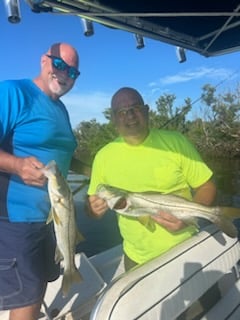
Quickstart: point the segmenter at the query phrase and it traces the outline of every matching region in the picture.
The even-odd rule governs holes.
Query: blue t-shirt
[[[63,103],[59,100],[53,100],[43,92],[29,79],[11,80],[0,82],[0,149],[10,153],[18,157],[26,157],[33,156],[45,164],[54,159],[65,177],[67,175],[72,155],[76,147],[76,141],[72,131],[67,111]],[[48,217],[50,206],[47,190],[47,186],[41,187],[27,186],[17,175],[13,175],[0,172],[0,218],[8,219],[13,222],[44,222]]]

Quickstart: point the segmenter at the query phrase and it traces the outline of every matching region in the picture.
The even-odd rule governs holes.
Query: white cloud
[[[227,69],[221,68],[215,69],[217,68],[211,68],[201,67],[193,70],[189,70],[171,76],[167,76],[163,78],[161,78],[158,82],[158,84],[165,84],[163,85],[169,84],[173,84],[191,81],[194,80],[198,80],[203,78],[210,79],[224,79],[232,75],[232,71]]]
[[[76,93],[77,92],[71,93],[71,92],[61,98],[62,100],[68,110],[72,127],[75,128],[80,122],[84,121],[88,121],[92,119],[96,119],[99,123],[107,122],[103,114],[104,110],[109,107],[111,96],[112,95],[102,92]]]
[[[156,79],[148,83],[148,95],[146,95],[150,101],[154,102],[154,99],[158,99],[161,94],[165,93],[170,92],[174,89],[174,93],[179,97],[185,96],[189,96],[189,90],[195,86],[195,88],[200,87],[205,83],[213,83],[218,84],[227,80],[236,78],[236,73],[229,69],[224,68],[202,67],[197,67],[199,68],[189,69],[184,71],[173,75],[169,75],[156,80]],[[197,95],[201,93],[196,88],[194,91],[193,100],[197,99]],[[184,86],[179,86],[175,84],[184,84]]]

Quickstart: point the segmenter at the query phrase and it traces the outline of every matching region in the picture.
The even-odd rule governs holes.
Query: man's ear
[[[145,104],[144,107],[146,110],[146,111],[150,111],[148,110],[150,109],[148,104]]]
[[[145,103],[144,108],[144,116],[147,118],[149,118],[149,112],[150,108],[147,103],[146,105]]]
[[[45,54],[41,56],[41,61],[40,59],[41,65],[42,68],[46,62],[47,58],[47,56]]]
[[[114,112],[111,108],[110,111],[110,119],[113,125],[115,125],[116,121]]]
[[[150,108],[149,108],[148,104],[145,104],[144,107],[144,111],[145,115],[148,115],[149,113]]]

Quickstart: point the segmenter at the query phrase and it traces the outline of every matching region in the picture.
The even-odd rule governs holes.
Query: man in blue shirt
[[[59,275],[59,266],[55,265],[54,259],[55,243],[51,225],[46,224],[50,206],[46,184],[46,179],[40,169],[51,160],[55,160],[63,175],[67,175],[76,143],[70,124],[68,113],[60,98],[71,89],[80,73],[78,72],[79,60],[77,51],[67,43],[55,43],[41,58],[41,70],[39,75],[34,79],[9,80],[0,82],[0,233],[0,310],[10,310],[10,320],[30,320],[37,319],[48,282],[56,279]]]

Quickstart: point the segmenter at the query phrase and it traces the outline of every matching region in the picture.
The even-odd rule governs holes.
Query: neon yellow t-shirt
[[[163,130],[151,129],[150,133],[143,143],[136,146],[128,145],[121,137],[103,147],[97,154],[94,160],[91,179],[88,194],[91,195],[95,194],[97,186],[103,183],[134,192],[155,191],[163,193],[171,193],[179,195],[191,200],[191,188],[196,188],[210,179],[212,172],[202,160],[199,154],[190,142],[179,132]],[[174,233],[169,232],[158,224],[154,222],[154,230],[148,228],[140,222],[137,218],[124,216],[119,214],[118,221],[121,234],[123,238],[123,249],[129,258],[138,263],[143,263],[163,253],[179,243],[191,237],[197,230],[195,227],[191,226]]]

